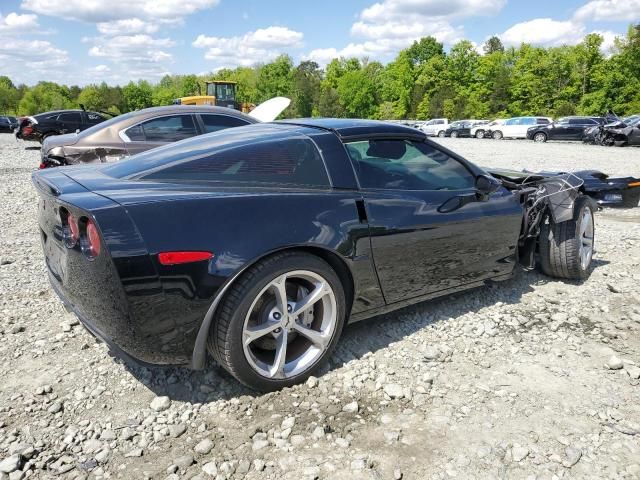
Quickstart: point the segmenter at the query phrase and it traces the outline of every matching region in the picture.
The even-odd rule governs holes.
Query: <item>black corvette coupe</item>
[[[538,260],[544,272],[555,277],[578,279],[588,276],[593,251],[594,221],[592,202],[579,193],[580,181],[569,175],[534,178],[497,178],[430,140],[419,130],[395,124],[360,120],[313,119],[252,125],[201,136],[149,151],[115,164],[42,170],[32,176],[39,193],[39,227],[51,284],[59,296],[91,332],[122,353],[152,364],[186,364],[195,369],[205,368],[207,352],[242,383],[259,390],[272,390],[303,381],[331,354],[345,324],[431,298],[509,278],[517,264],[532,269]]]

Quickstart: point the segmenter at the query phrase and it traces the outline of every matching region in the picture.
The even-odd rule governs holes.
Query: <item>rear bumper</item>
[[[59,287],[57,281],[49,271],[49,280],[53,290],[62,302],[66,310],[74,314],[85,328],[97,339],[106,344],[111,352],[116,356],[129,362],[136,363],[143,366],[150,367],[157,366],[158,364],[142,360],[133,353],[128,352],[123,349],[98,327],[95,323],[90,320],[78,310],[65,295]]]

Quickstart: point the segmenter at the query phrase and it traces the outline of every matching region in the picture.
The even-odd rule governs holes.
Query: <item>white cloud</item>
[[[39,27],[37,19],[37,15],[31,14],[19,14],[12,12],[3,17],[0,13],[0,34],[10,34],[8,33],[18,34],[22,33],[26,30],[31,29],[35,29]]]
[[[47,41],[35,40],[31,39],[27,40],[19,38],[5,38],[0,40],[0,69],[3,75],[8,75],[14,82],[34,84],[43,79],[52,80],[61,80],[63,69],[70,62],[66,51],[58,48]]]
[[[183,18],[205,8],[216,6],[220,0],[107,0],[23,0],[21,8],[45,15],[58,17],[70,20],[77,20],[92,23],[97,23],[134,18],[143,19],[170,19]]]
[[[243,36],[229,37],[211,37],[200,34],[192,44],[195,48],[206,48],[205,58],[214,61],[220,66],[249,66],[259,62],[266,62],[274,59],[287,48],[299,48],[302,44],[303,34],[285,27],[272,26],[247,33]]]
[[[97,29],[101,34],[113,36],[121,35],[142,33],[146,34],[155,33],[159,28],[158,24],[145,21],[138,18],[132,18],[128,19],[116,20],[108,22],[102,22],[97,24]]]
[[[173,61],[173,55],[165,50],[174,46],[175,42],[169,38],[157,38],[144,34],[135,35],[121,35],[113,37],[98,37],[86,40],[95,44],[89,50],[89,56],[103,58],[110,61],[129,78],[147,78],[156,79],[168,73],[170,69],[168,67]]]
[[[351,35],[363,41],[354,42],[341,49],[331,48],[322,48],[311,51],[304,57],[324,65],[333,58],[342,56],[369,57],[384,60],[389,59],[400,50],[409,46],[416,40],[426,36],[432,36],[446,45],[452,45],[464,38],[463,26],[453,25],[451,21],[465,17],[493,15],[498,13],[505,4],[506,0],[384,0],[362,10],[351,28]]]
[[[589,33],[597,33],[603,37],[603,43],[600,49],[603,53],[608,55],[612,53],[613,48],[615,45],[615,39],[619,37],[625,36],[622,34],[610,31],[603,31],[597,30]]]
[[[575,19],[582,22],[590,20],[601,21],[626,21],[631,22],[640,20],[640,0],[592,0],[587,3],[576,11],[574,15]]]
[[[426,19],[449,19],[474,16],[488,16],[498,13],[506,3],[506,0],[450,0],[446,1],[438,0],[385,0],[380,3],[376,3],[362,11],[360,16],[363,21],[375,23],[385,23],[391,20],[401,21],[419,17]]]
[[[498,35],[504,44],[510,46],[516,46],[525,43],[548,46],[557,46],[565,44],[575,44],[581,41],[585,34],[584,26],[575,23],[571,21],[559,21],[548,18],[539,18],[528,21],[515,24],[503,33]]]

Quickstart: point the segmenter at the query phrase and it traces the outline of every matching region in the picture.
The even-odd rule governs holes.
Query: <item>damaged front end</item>
[[[506,188],[521,196],[521,202],[523,206],[523,214],[522,225],[518,245],[518,262],[526,269],[535,269],[538,241],[542,225],[548,222],[556,224],[574,219],[574,208],[577,198],[581,195],[580,188],[584,183],[582,179],[571,173],[567,173],[555,175],[537,174],[531,174],[524,172],[500,171],[490,170],[491,174],[500,180]]]

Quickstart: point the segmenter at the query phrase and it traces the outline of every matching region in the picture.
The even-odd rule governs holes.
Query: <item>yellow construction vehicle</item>
[[[237,83],[232,81],[222,81],[216,80],[214,81],[206,81],[206,95],[201,94],[197,95],[178,98],[174,100],[173,104],[186,105],[205,105],[220,106],[240,110],[246,113],[250,112],[255,106],[254,104],[246,103],[239,104],[236,100],[236,87]]]

